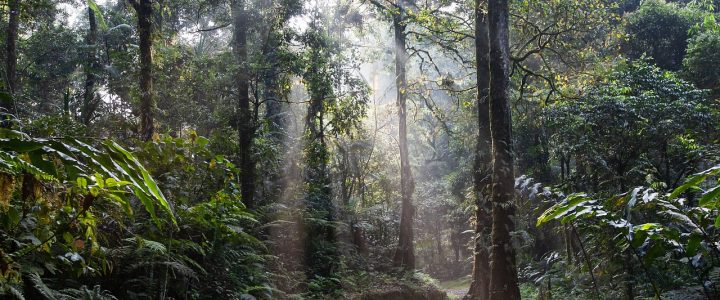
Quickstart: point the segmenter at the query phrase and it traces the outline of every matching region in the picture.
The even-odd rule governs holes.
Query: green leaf
[[[63,183],[75,184],[79,187],[84,189],[88,187],[88,178],[93,175],[96,179],[91,191],[92,195],[100,195],[113,194],[109,198],[124,207],[126,212],[131,212],[127,199],[123,199],[122,187],[131,190],[144,206],[158,226],[162,223],[156,214],[155,206],[158,206],[169,215],[173,224],[177,226],[177,222],[169,204],[156,183],[149,173],[139,162],[135,156],[112,141],[103,142],[104,151],[100,151],[80,141],[72,139],[58,140],[5,138],[0,140],[0,172],[18,175],[22,172],[29,173],[42,180],[47,181],[55,180],[56,176],[62,176]],[[22,160],[19,156],[27,154],[29,161]],[[61,172],[54,166],[61,164]]]
[[[122,154],[128,164],[128,166],[132,168],[142,175],[142,185],[138,184],[138,188],[142,188],[142,190],[150,196],[152,196],[157,203],[170,217],[173,224],[177,225],[177,222],[171,209],[169,204],[157,185],[157,184],[147,171],[132,154],[113,141],[106,141],[104,144],[108,150],[116,151]]]
[[[23,153],[40,149],[45,145],[41,142],[44,140],[22,140],[14,138],[0,138],[0,148],[7,151],[11,151],[19,153]]]
[[[207,138],[200,136],[196,139],[196,143],[197,143],[199,147],[203,148],[207,146],[209,144],[209,140]]]
[[[104,197],[109,199],[118,204],[122,207],[126,214],[130,215],[134,214],[131,206],[129,202],[121,197],[115,194],[111,193],[107,193],[102,195],[104,196]]]
[[[92,0],[87,0],[87,4],[90,9],[92,10],[95,15],[97,22],[102,30],[107,30],[108,28],[107,24],[105,23],[104,18],[102,14],[102,12],[96,3]]]
[[[717,165],[709,169],[700,173],[695,174],[687,178],[684,184],[678,187],[670,194],[669,199],[670,200],[674,199],[689,189],[698,187],[698,185],[704,181],[709,177],[714,176],[720,173],[720,165]]]
[[[702,236],[698,234],[691,234],[688,239],[687,245],[685,247],[686,256],[690,257],[694,256],[697,252],[700,246],[702,240]]]
[[[0,138],[24,139],[29,139],[29,137],[27,134],[14,130],[7,128],[0,128]]]
[[[588,198],[586,194],[582,193],[578,193],[570,195],[560,203],[554,205],[548,209],[539,217],[535,226],[539,226],[549,221],[563,216],[567,213],[581,204],[585,202],[592,201],[592,199]]]
[[[143,204],[149,214],[158,227],[161,227],[161,223],[159,219],[158,219],[155,211],[155,207],[152,200],[142,191],[137,187],[133,187],[134,194],[138,197]]]
[[[45,172],[38,168],[34,165],[21,159],[18,157],[9,153],[0,150],[0,172],[3,172],[15,175],[19,175],[23,172],[33,175],[35,178],[46,181],[51,181],[55,179],[52,175]]]
[[[703,207],[711,208],[715,208],[717,206],[717,202],[720,197],[720,185],[719,185],[712,188],[704,193],[699,200],[698,204]]]

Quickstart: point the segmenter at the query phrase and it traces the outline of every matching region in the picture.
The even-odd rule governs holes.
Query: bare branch
[[[228,27],[233,24],[229,23],[226,23],[228,24],[225,24],[209,28],[199,29],[193,32],[194,33],[207,32],[216,30]]]

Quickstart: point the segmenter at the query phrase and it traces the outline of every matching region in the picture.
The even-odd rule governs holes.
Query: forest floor
[[[471,278],[468,274],[468,276],[462,277],[454,280],[441,282],[439,284],[440,289],[446,292],[450,300],[462,299],[468,290],[471,282]]]

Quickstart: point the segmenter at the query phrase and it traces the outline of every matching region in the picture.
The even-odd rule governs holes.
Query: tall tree
[[[139,36],[140,66],[140,91],[141,95],[140,104],[140,135],[143,140],[151,140],[154,133],[154,116],[156,108],[156,104],[153,92],[153,62],[152,51],[153,43],[152,39],[153,31],[153,0],[128,0],[136,11],[138,19],[138,23],[137,28]]]
[[[413,270],[415,266],[413,219],[415,211],[413,204],[412,198],[414,190],[414,183],[409,158],[409,154],[407,140],[407,113],[406,102],[408,89],[406,75],[406,65],[408,60],[408,56],[406,42],[406,35],[405,4],[403,0],[399,0],[394,6],[392,17],[394,37],[395,57],[396,92],[396,105],[398,110],[399,132],[399,141],[401,170],[401,213],[399,239],[399,243],[393,261],[395,266],[408,270]]]
[[[88,8],[88,18],[89,28],[86,36],[87,54],[85,65],[85,73],[86,75],[82,106],[81,111],[81,122],[86,125],[89,125],[92,120],[98,104],[95,86],[97,79],[96,73],[99,67],[96,55],[97,31],[97,25],[95,8],[93,7],[94,3],[89,3]]]
[[[304,176],[306,185],[305,204],[305,231],[307,235],[306,243],[307,274],[309,279],[333,277],[339,266],[338,261],[334,222],[334,206],[332,200],[331,182],[328,168],[329,154],[326,138],[325,116],[330,102],[336,97],[334,94],[332,72],[330,65],[331,56],[335,54],[325,28],[320,19],[319,12],[315,11],[307,33],[305,37],[305,42],[308,47],[307,67],[303,76],[310,97],[305,122],[305,149],[306,167]],[[326,294],[333,292],[338,287],[334,282],[329,280],[319,284],[319,292]]]
[[[407,35],[406,29],[407,25],[406,13],[407,5],[406,0],[398,0],[385,4],[375,0],[370,0],[371,3],[392,17],[395,57],[396,105],[398,110],[399,132],[399,147],[401,167],[400,171],[401,179],[401,214],[398,246],[393,259],[394,266],[407,270],[413,270],[415,266],[413,219],[415,212],[412,198],[415,186],[411,169],[407,141],[407,112],[406,105],[408,89],[406,74],[406,65],[409,58],[406,45]]]
[[[487,0],[475,0],[475,40],[477,101],[478,133],[476,147],[474,167],[474,192],[476,209],[475,214],[476,221],[475,228],[474,260],[471,286],[465,299],[475,299],[486,300],[489,296],[489,280],[490,282],[488,243],[492,224],[490,215],[492,208],[488,199],[491,180],[492,155],[491,150],[492,143],[490,130],[489,101],[490,76],[489,67],[489,48],[487,14],[484,5]]]
[[[12,94],[17,93],[18,84],[17,83],[17,53],[16,44],[18,36],[19,22],[21,4],[19,0],[8,0],[9,17],[7,26],[6,37],[6,53],[5,57],[6,61],[6,89]],[[0,103],[0,108],[5,112],[10,114],[14,113],[15,107],[13,100],[7,101],[3,99]]]
[[[247,41],[248,27],[246,5],[245,0],[234,0],[232,4],[233,30],[233,51],[238,67],[235,77],[235,82],[238,104],[238,109],[237,122],[239,138],[239,149],[241,176],[240,180],[242,199],[245,204],[250,208],[255,207],[254,197],[255,191],[255,165],[252,154],[252,147],[254,132],[253,118],[250,109],[248,56],[247,49]]]
[[[512,142],[512,124],[509,94],[510,57],[509,48],[509,9],[508,0],[488,0],[489,43],[490,49],[489,61],[490,87],[489,91],[490,99],[489,107],[490,111],[490,128],[492,143],[492,189],[491,193],[492,205],[492,244],[490,254],[490,300],[520,299],[515,258],[515,253],[511,240],[511,233],[515,227],[513,219],[514,215],[514,162]]]

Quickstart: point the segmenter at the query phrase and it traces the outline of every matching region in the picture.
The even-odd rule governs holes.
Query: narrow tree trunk
[[[306,256],[308,278],[319,276],[328,278],[334,276],[338,268],[337,249],[334,222],[334,211],[328,166],[329,155],[325,138],[324,123],[325,100],[331,93],[330,81],[320,74],[327,74],[319,68],[326,68],[319,63],[321,52],[317,51],[312,54],[310,75],[305,78],[309,80],[310,102],[306,119],[306,131],[305,152],[307,164],[305,174],[305,181],[307,188],[305,198],[305,230],[307,235],[306,244]],[[330,292],[338,288],[335,284],[329,281],[321,287],[323,292]]]
[[[283,107],[280,101],[279,72],[277,62],[278,58],[277,51],[280,46],[279,39],[280,39],[274,31],[274,27],[270,27],[266,44],[264,48],[263,54],[266,64],[263,79],[263,97],[265,101],[266,109],[266,119],[268,124],[270,136],[276,144],[280,145],[283,141],[282,136],[282,131],[284,127]]]
[[[6,72],[7,88],[10,93],[17,93],[17,51],[16,46],[18,35],[20,11],[20,0],[8,0],[9,16],[6,38]]]
[[[328,154],[323,125],[324,105],[323,101],[326,96],[321,94],[311,95],[306,122],[306,151],[307,162],[305,180],[307,188],[306,195],[306,212],[310,218],[306,220],[305,229],[308,236],[306,241],[307,251],[308,274],[310,278],[316,276],[329,277],[333,276],[337,268],[335,242],[335,227],[331,224],[334,220],[334,209],[331,199],[330,178],[328,172]]]
[[[130,1],[137,13],[138,20],[139,49],[140,53],[140,91],[141,95],[140,108],[140,134],[142,139],[147,141],[152,139],[154,132],[154,117],[156,106],[153,91],[153,80],[152,75],[153,69],[152,46],[153,22],[152,23],[153,13],[153,5],[152,0],[130,0]]]
[[[86,60],[85,71],[86,75],[85,86],[81,111],[81,122],[85,125],[89,125],[93,118],[97,105],[95,89],[96,79],[97,77],[95,73],[98,69],[98,65],[96,55],[97,31],[97,25],[95,13],[92,8],[88,7],[88,14],[89,30],[86,37],[86,42],[88,49]]]
[[[15,95],[18,91],[17,74],[17,52],[16,45],[18,34],[20,11],[20,0],[8,0],[9,17],[6,34],[6,62],[5,76],[6,80],[6,89],[11,95]],[[12,101],[0,101],[0,113],[15,114],[14,96]],[[1,127],[8,127],[11,125],[7,122],[3,122]]]
[[[515,253],[511,239],[511,233],[514,229],[514,206],[513,202],[514,192],[514,161],[512,143],[512,128],[509,98],[509,9],[508,0],[488,0],[490,59],[490,111],[493,163],[492,172],[492,220],[492,244],[490,254],[490,268],[491,272],[490,289],[490,300],[507,299],[511,300],[520,299],[516,266]]]
[[[404,9],[400,4],[397,12],[393,13],[393,23],[395,47],[395,62],[396,84],[398,116],[399,120],[399,142],[401,166],[401,213],[399,239],[399,243],[394,258],[394,266],[409,271],[415,269],[414,240],[413,226],[414,208],[412,198],[414,190],[414,185],[409,158],[409,154],[407,142],[407,115],[406,106],[407,92],[406,65],[408,57],[406,46],[406,26],[403,19]]]
[[[482,7],[484,0],[475,0],[475,12],[476,16],[475,33],[475,41],[477,78],[477,94],[478,134],[476,146],[474,173],[474,188],[476,211],[475,239],[473,273],[470,289],[465,299],[473,299],[484,300],[488,299],[490,278],[488,245],[488,241],[491,231],[492,222],[490,214],[492,208],[488,199],[491,180],[490,176],[492,159],[491,152],[491,144],[489,94],[490,83],[489,62],[489,50],[487,16]]]
[[[440,265],[444,265],[446,261],[443,247],[442,246],[442,238],[443,240],[442,233],[440,227],[441,222],[438,220],[435,225],[434,231],[437,254],[438,255],[437,259],[437,263],[440,267]]]
[[[267,167],[257,170],[261,173],[262,179],[262,198],[263,203],[257,205],[266,205],[278,200],[282,193],[284,184],[282,170],[284,163],[283,153],[287,151],[284,135],[285,121],[283,114],[283,106],[280,100],[281,94],[279,84],[279,67],[277,63],[278,58],[276,54],[278,45],[277,39],[274,32],[269,32],[267,41],[263,51],[265,67],[262,78],[263,89],[262,94],[265,104],[265,122],[267,122],[267,127],[269,139],[274,147],[277,161],[272,164],[278,167]]]
[[[265,88],[264,93],[264,97],[266,104],[266,118],[268,122],[270,135],[274,142],[279,145],[283,142],[282,131],[284,127],[283,108],[277,92],[277,83],[278,79],[276,75],[269,75],[264,79],[264,83]]]
[[[235,0],[233,4],[234,33],[233,38],[233,51],[239,67],[236,77],[236,83],[238,103],[238,121],[240,168],[241,172],[240,180],[242,200],[249,208],[255,208],[254,196],[255,190],[255,166],[252,155],[252,146],[254,131],[254,126],[250,109],[249,84],[249,76],[247,50],[247,33],[248,27],[246,14],[243,0]]]

